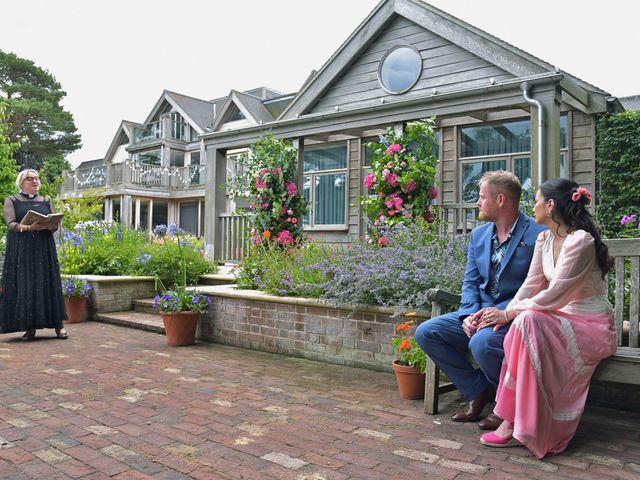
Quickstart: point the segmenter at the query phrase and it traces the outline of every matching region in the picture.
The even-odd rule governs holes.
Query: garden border
[[[392,372],[391,364],[394,358],[391,340],[395,333],[395,326],[402,320],[393,317],[395,309],[372,306],[335,306],[315,299],[296,297],[281,297],[254,290],[241,290],[234,286],[198,287],[199,291],[212,297],[211,307],[201,318],[198,336],[201,340],[310,359],[353,367],[359,367],[388,372]],[[420,322],[429,317],[430,312],[420,311],[416,313],[416,321]]]

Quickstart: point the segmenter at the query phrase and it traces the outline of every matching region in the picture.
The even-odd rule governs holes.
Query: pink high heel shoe
[[[499,448],[517,446],[522,445],[516,439],[511,436],[507,437],[502,437],[498,436],[495,432],[490,432],[481,436],[480,441],[483,445],[491,447],[495,447]]]

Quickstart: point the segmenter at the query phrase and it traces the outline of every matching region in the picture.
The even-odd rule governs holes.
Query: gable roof
[[[607,93],[600,89],[566,73],[562,72],[552,65],[504,41],[420,0],[383,0],[375,8],[322,67],[313,78],[305,83],[296,97],[278,119],[281,120],[290,119],[306,114],[336,80],[349,69],[351,65],[384,30],[395,17],[400,16],[426,29],[484,60],[502,69],[517,78],[523,78],[556,72],[565,74],[561,84],[566,91],[585,107],[590,103],[589,93],[593,93],[606,97]],[[605,103],[603,97],[601,104]]]
[[[640,111],[640,95],[633,95],[635,96],[618,97],[618,99],[626,111]]]
[[[119,146],[122,145],[125,139],[127,144],[129,143],[132,137],[133,128],[140,125],[139,123],[123,120],[120,124],[112,140],[104,157],[105,162],[110,160]]]
[[[213,108],[211,102],[193,97],[166,90],[164,90],[162,94],[154,106],[145,120],[145,124],[149,122],[162,111],[162,107],[167,103],[172,107],[201,135],[213,121]]]
[[[227,115],[234,106],[238,108],[251,123],[256,124],[260,124],[274,121],[274,117],[265,106],[262,100],[250,94],[243,93],[232,89],[226,101],[218,113],[213,124],[213,131],[218,130],[226,120]]]

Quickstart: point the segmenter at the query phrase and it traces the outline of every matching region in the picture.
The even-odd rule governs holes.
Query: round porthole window
[[[422,58],[418,50],[412,46],[404,45],[394,47],[386,52],[379,65],[378,72],[379,83],[386,92],[392,94],[399,94],[404,93],[411,89],[418,80],[422,71]]]

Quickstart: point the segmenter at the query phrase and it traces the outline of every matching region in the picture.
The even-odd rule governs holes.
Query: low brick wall
[[[89,319],[93,319],[98,312],[111,312],[132,310],[134,307],[134,300],[153,297],[156,293],[154,286],[154,277],[138,276],[109,276],[87,275],[78,275],[77,277],[87,280],[94,289],[91,293],[87,315]],[[63,280],[67,275],[62,275]]]
[[[200,321],[199,338],[203,340],[332,363],[384,371],[392,371],[393,350],[391,344],[395,326],[399,321],[392,318],[392,310],[373,307],[355,311],[348,307],[336,308],[312,299],[271,296],[258,291],[239,290],[229,286],[218,286],[198,289],[213,297],[212,305]],[[421,321],[428,313],[422,312],[416,320]]]

